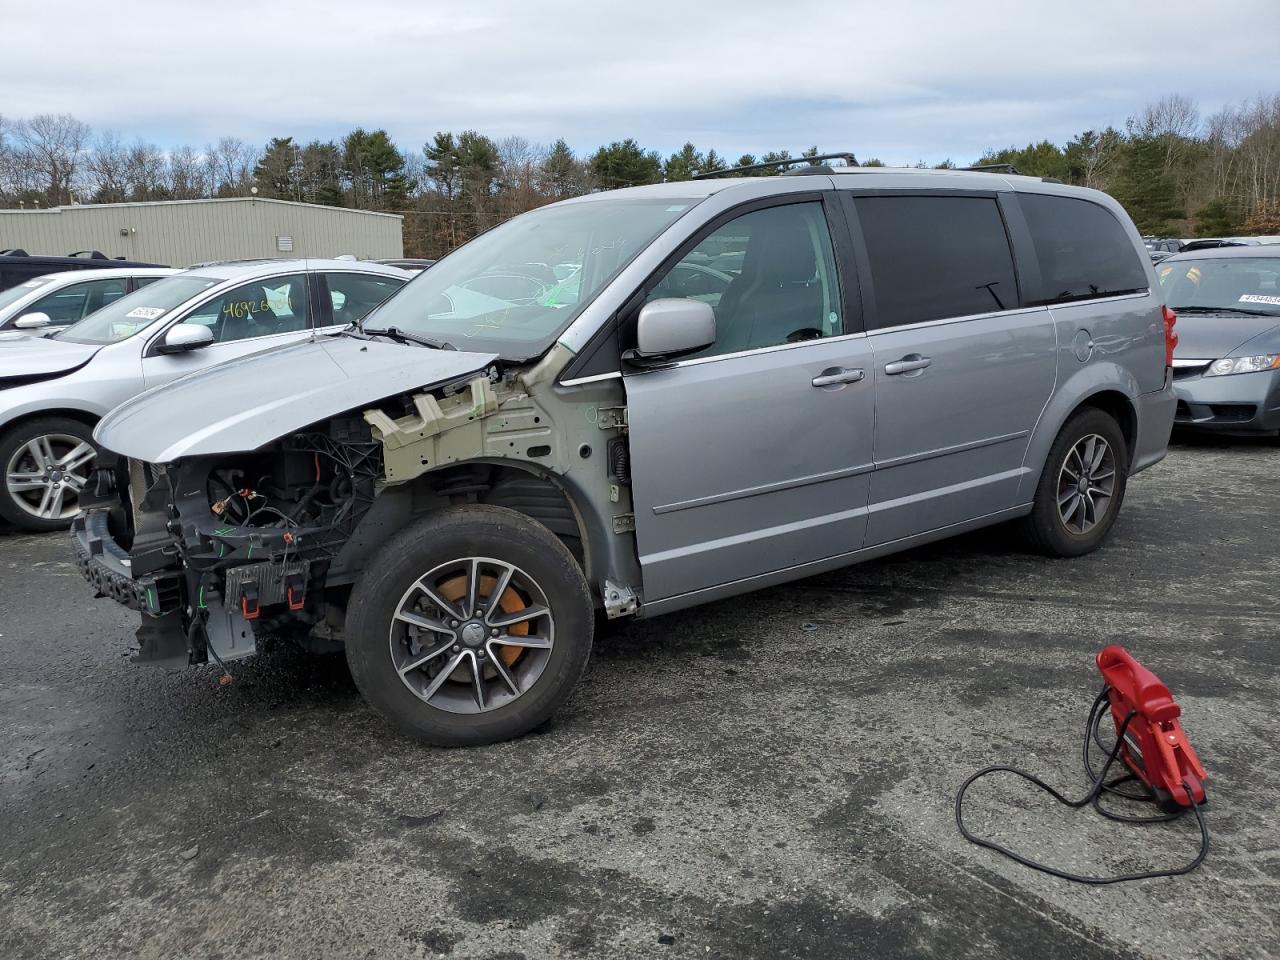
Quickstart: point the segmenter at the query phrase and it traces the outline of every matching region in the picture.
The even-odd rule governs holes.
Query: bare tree
[[[130,199],[142,201],[167,199],[169,195],[168,172],[168,165],[166,156],[157,146],[138,140],[128,150],[126,156],[126,175],[129,186]]]
[[[236,137],[223,137],[216,144],[208,146],[205,151],[213,193],[218,196],[236,196],[246,194],[253,181],[253,170],[259,159],[259,150]]]
[[[99,136],[87,158],[85,165],[84,180],[93,202],[102,203],[122,202],[128,199],[127,150],[113,131],[106,131]]]
[[[15,137],[33,169],[38,172],[48,205],[53,206],[71,202],[73,185],[82,160],[91,131],[87,125],[68,114],[41,114],[18,126]]]
[[[168,156],[168,182],[171,194],[174,199],[196,199],[208,196],[213,188],[210,182],[205,158],[189,145],[183,145],[172,150]]]

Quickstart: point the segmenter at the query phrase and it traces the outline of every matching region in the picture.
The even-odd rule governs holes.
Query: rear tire
[[[1093,551],[1107,538],[1119,514],[1127,485],[1129,454],[1122,431],[1112,416],[1100,409],[1089,407],[1076,412],[1062,428],[1051,449],[1038,484],[1031,514],[1023,520],[1022,531],[1029,544],[1040,553],[1055,557],[1076,557]]]
[[[545,527],[512,510],[498,506],[470,505],[447,508],[416,522],[387,544],[357,581],[351,595],[346,622],[346,653],[353,678],[362,695],[377,711],[410,736],[430,744],[449,747],[486,744],[515,738],[546,722],[565,701],[585,670],[594,634],[593,603],[582,571],[563,543]]]
[[[37,417],[17,424],[0,435],[0,517],[22,529],[45,532],[67,528],[78,511],[79,492],[87,482],[97,453],[92,444],[92,428],[83,422],[65,417]]]

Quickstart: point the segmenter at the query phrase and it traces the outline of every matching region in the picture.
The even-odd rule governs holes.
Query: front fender
[[[1109,361],[1097,361],[1080,367],[1059,385],[1037,422],[1024,461],[1025,472],[1019,488],[1018,503],[1026,503],[1032,500],[1050,450],[1062,427],[1073,413],[1089,399],[1103,393],[1123,395],[1137,426],[1140,392],[1136,378],[1123,366]]]

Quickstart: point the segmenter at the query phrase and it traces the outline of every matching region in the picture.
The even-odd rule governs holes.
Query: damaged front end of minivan
[[[341,650],[351,588],[380,546],[419,516],[449,505],[479,502],[515,506],[555,532],[585,566],[590,539],[560,477],[581,464],[584,443],[572,433],[602,429],[593,424],[559,425],[555,405],[536,398],[538,383],[550,379],[538,365],[503,369],[494,357],[391,343],[343,334],[254,357],[253,393],[219,390],[220,377],[231,385],[237,375],[235,362],[166,388],[167,405],[131,401],[102,422],[95,436],[106,452],[81,499],[85,510],[72,524],[79,570],[97,591],[143,613],[135,659],[177,666],[241,659],[277,639],[292,640],[313,653]],[[192,434],[182,423],[186,405],[204,406],[210,396],[222,398],[215,423]],[[630,509],[626,497],[615,493],[618,514]],[[611,614],[634,610],[614,603]]]

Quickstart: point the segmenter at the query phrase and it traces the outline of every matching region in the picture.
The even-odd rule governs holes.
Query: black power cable
[[[1091,789],[1080,800],[1070,800],[1033,774],[1012,766],[1000,765],[989,766],[976,772],[963,783],[956,796],[955,815],[957,826],[963,836],[972,843],[995,851],[1027,867],[1073,882],[1098,885],[1187,874],[1201,865],[1209,852],[1209,833],[1201,810],[1189,785],[1182,781],[1200,830],[1201,842],[1199,852],[1191,862],[1181,867],[1139,873],[1100,877],[1076,874],[1035,861],[991,840],[979,837],[968,830],[963,821],[963,804],[965,793],[974,782],[988,775],[999,772],[1011,773],[1033,784],[1049,794],[1062,805],[1077,809],[1092,805],[1099,814],[1114,821],[1135,824],[1149,824],[1173,821],[1185,816],[1186,808],[1174,813],[1152,817],[1131,817],[1106,810],[1100,804],[1101,795],[1108,793],[1132,800],[1153,800],[1153,794],[1137,795],[1117,788],[1123,784],[1138,780],[1132,773],[1107,782],[1106,775],[1125,745],[1125,732],[1138,714],[1132,710],[1124,719],[1101,770],[1095,775],[1089,750],[1093,742],[1107,750],[1101,738],[1100,723],[1110,709],[1105,686],[1091,707],[1086,727],[1082,759],[1091,781]]]

